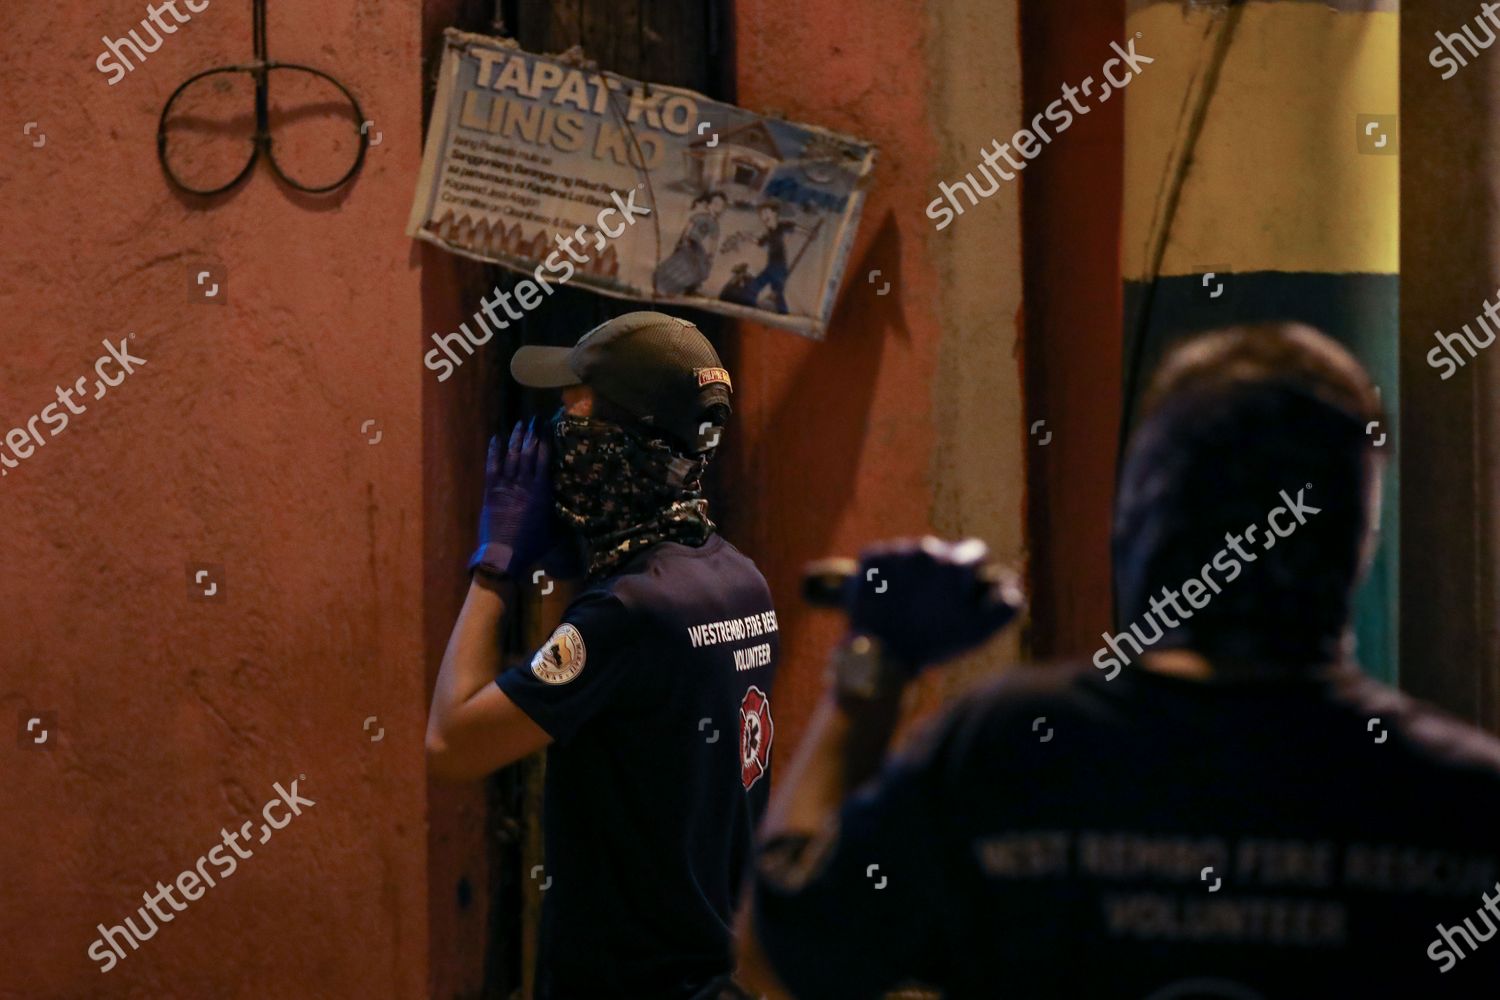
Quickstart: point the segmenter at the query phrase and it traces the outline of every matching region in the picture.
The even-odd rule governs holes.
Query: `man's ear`
[[[1366,495],[1365,511],[1367,519],[1361,546],[1359,566],[1356,582],[1363,581],[1373,563],[1379,543],[1383,496],[1383,475],[1386,458],[1368,449],[1365,473],[1368,478],[1365,485]]]
[[[564,387],[561,391],[561,405],[571,415],[587,417],[592,416],[595,404],[599,398],[591,387],[584,385]]]

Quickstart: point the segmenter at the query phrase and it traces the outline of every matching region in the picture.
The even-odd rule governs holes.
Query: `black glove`
[[[930,536],[919,540],[901,540],[870,547],[861,554],[859,573],[846,583],[844,604],[853,634],[878,638],[887,656],[914,672],[978,646],[1015,618],[1023,603],[1017,586],[1011,578],[995,579],[994,567],[987,567],[988,548],[978,538],[949,543]]]

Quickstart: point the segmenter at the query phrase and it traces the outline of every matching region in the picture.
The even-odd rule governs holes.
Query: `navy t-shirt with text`
[[[545,873],[536,994],[542,1000],[578,997],[682,997],[733,967],[731,922],[750,857],[752,832],[767,804],[774,733],[769,696],[778,652],[778,626],[766,581],[749,559],[716,533],[699,548],[663,541],[575,598],[557,629],[530,662],[507,670],[496,680],[501,689],[551,736],[544,796]]]
[[[940,987],[945,997],[1163,1000],[1302,1000],[1500,996],[1500,741],[1345,667],[1313,677],[1202,683],[1127,667],[1112,679],[1086,666],[1019,670],[956,704],[842,808],[837,842],[807,882],[782,878],[770,863],[758,881],[756,923],[764,949],[798,1000],[862,1000],[908,979]]]

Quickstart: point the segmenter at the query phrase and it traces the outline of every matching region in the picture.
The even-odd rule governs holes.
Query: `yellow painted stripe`
[[[1398,14],[1391,12],[1340,12],[1318,4],[1252,2],[1245,7],[1219,77],[1184,184],[1163,259],[1162,275],[1193,274],[1206,264],[1242,271],[1398,272],[1399,156],[1359,153],[1360,115],[1396,115],[1399,107]],[[1153,237],[1213,48],[1221,22],[1206,9],[1162,4],[1135,10],[1126,23],[1140,53],[1156,59],[1127,88],[1123,260],[1126,279],[1148,278]],[[1400,144],[1393,130],[1387,143]]]

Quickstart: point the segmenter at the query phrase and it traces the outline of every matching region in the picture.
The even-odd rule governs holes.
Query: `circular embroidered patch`
[[[557,685],[568,683],[577,677],[584,667],[586,658],[586,647],[580,632],[571,624],[561,624],[534,656],[531,662],[531,670],[534,676],[545,683]]]

